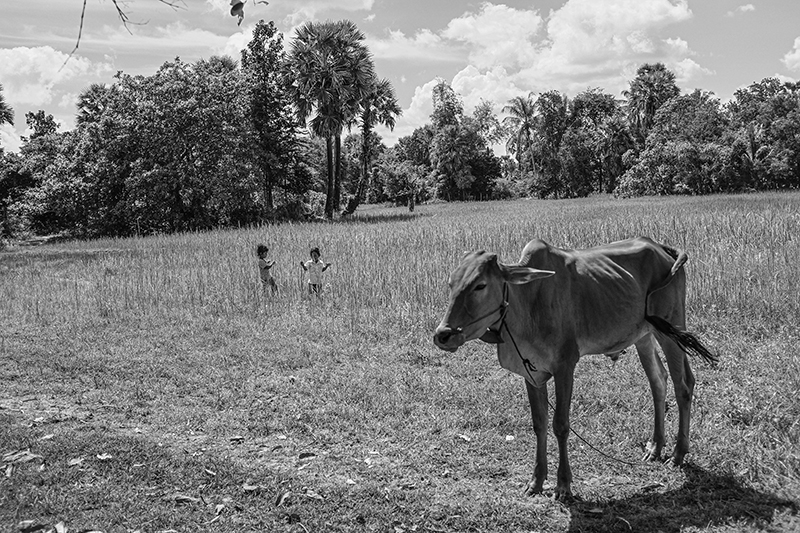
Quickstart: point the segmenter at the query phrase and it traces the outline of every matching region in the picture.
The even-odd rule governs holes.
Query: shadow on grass
[[[357,213],[346,217],[342,217],[334,221],[335,222],[347,224],[348,223],[380,223],[403,222],[418,219],[426,215],[419,213],[403,212],[405,213],[393,213],[371,214],[367,213],[361,214]]]
[[[678,533],[688,527],[695,527],[702,530],[710,526],[730,524],[747,525],[749,529],[755,530],[781,528],[780,524],[773,524],[776,513],[787,513],[795,518],[798,511],[798,503],[746,487],[729,474],[719,475],[705,470],[695,465],[688,464],[683,467],[687,480],[682,487],[663,493],[639,494],[621,499],[606,501],[576,501],[569,505],[573,515],[568,532],[615,532],[648,531],[668,533]]]
[[[116,254],[131,256],[136,255],[138,251],[123,249],[65,249],[43,248],[24,248],[0,253],[0,267],[5,267],[11,269],[29,265],[33,263],[41,263],[60,262],[64,263],[77,262],[83,262],[84,264]]]

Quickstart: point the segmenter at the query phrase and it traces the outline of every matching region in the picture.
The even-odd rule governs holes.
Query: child
[[[320,294],[322,286],[322,273],[330,267],[332,263],[325,263],[321,261],[319,248],[315,247],[310,250],[311,260],[305,262],[301,261],[300,263],[302,267],[308,274],[308,278],[307,278],[309,294]]]
[[[268,287],[270,288],[273,295],[277,294],[278,290],[277,284],[270,271],[270,269],[274,266],[275,262],[274,260],[267,260],[266,256],[269,250],[264,244],[259,244],[257,247],[258,262],[260,277],[264,291]]]

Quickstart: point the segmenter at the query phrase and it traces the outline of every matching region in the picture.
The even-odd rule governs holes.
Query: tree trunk
[[[341,136],[337,135],[335,138],[334,157],[334,178],[333,201],[333,207],[334,211],[338,211],[341,203]]]
[[[274,206],[273,199],[273,185],[271,173],[270,173],[268,168],[264,168],[264,202],[266,210],[267,215],[271,215],[273,211]]]
[[[354,196],[349,199],[346,209],[342,214],[345,216],[353,214],[360,204],[362,198],[364,193],[364,186],[367,181],[369,156],[367,143],[363,143],[362,150],[362,167],[361,172]]]
[[[333,154],[332,137],[328,136],[326,139],[327,173],[326,190],[325,217],[331,219],[333,216],[333,204],[334,182],[334,173]]]

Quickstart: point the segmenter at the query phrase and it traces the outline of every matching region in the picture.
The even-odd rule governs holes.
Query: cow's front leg
[[[526,495],[540,494],[543,490],[543,485],[547,475],[547,440],[548,418],[547,386],[535,387],[525,379],[527,395],[528,396],[536,441],[536,462],[533,475],[526,487],[525,491]]]
[[[553,421],[553,430],[557,440],[559,452],[559,463],[557,475],[557,484],[554,497],[558,500],[565,500],[572,497],[571,487],[572,475],[569,463],[567,442],[570,429],[570,423],[569,419],[571,399],[573,387],[574,364],[568,364],[554,375],[556,398],[556,403]]]

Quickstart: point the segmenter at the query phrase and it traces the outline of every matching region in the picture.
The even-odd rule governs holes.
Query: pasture
[[[2,252],[0,264],[0,531],[15,531],[28,519],[50,530],[60,522],[71,531],[133,532],[200,531],[379,531],[383,532],[544,531],[792,531],[800,528],[800,193],[733,196],[484,203],[417,206],[416,212],[367,206],[349,221],[277,225],[231,231],[57,244]],[[496,251],[503,262],[515,262],[526,241],[537,236],[559,247],[586,247],[641,234],[688,251],[688,326],[721,357],[716,369],[692,359],[697,380],[689,454],[682,469],[638,461],[652,425],[652,401],[644,374],[632,347],[615,365],[602,356],[586,356],[577,366],[571,425],[585,440],[569,437],[576,499],[568,504],[522,494],[533,468],[534,438],[522,379],[499,368],[494,346],[472,341],[453,355],[435,349],[431,336],[446,306],[447,276],[467,249]],[[332,262],[321,302],[305,299],[300,264],[313,244],[321,247],[323,260]],[[267,242],[281,293],[273,298],[259,287],[255,247]],[[667,454],[673,445],[677,414],[670,385]],[[555,484],[556,444],[551,432],[549,489]]]

